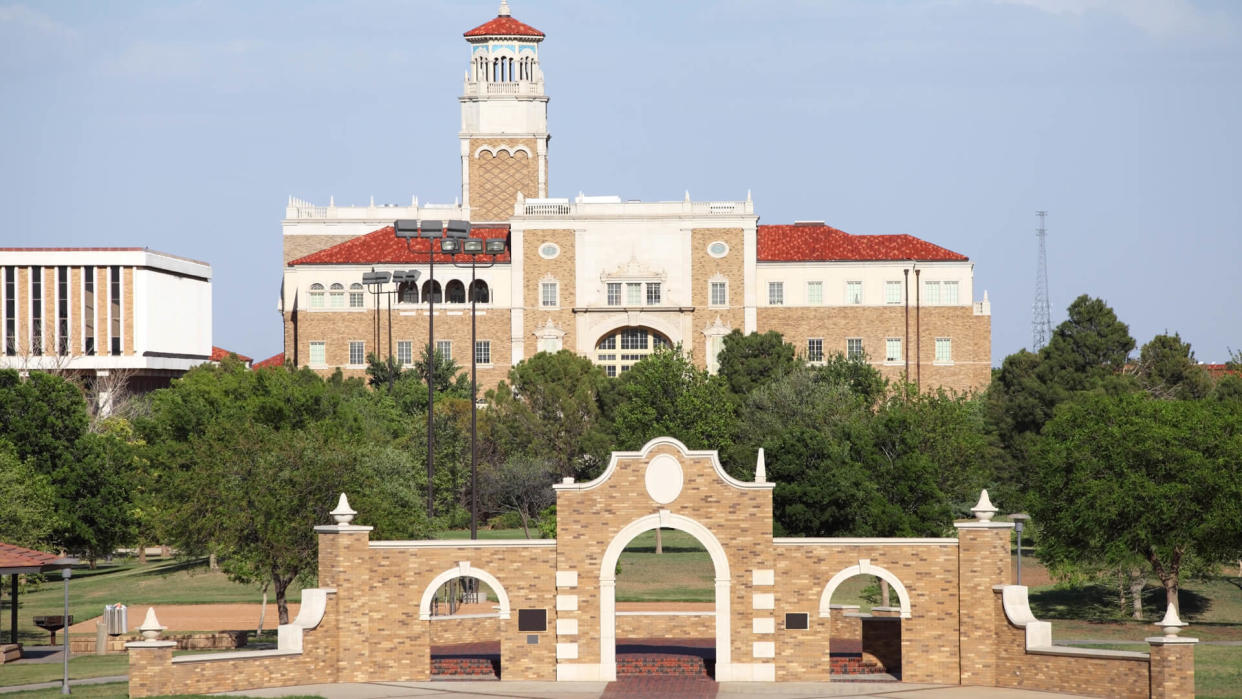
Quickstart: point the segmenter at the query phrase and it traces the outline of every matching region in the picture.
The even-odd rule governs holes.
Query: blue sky
[[[1107,299],[1141,345],[1160,331],[1179,331],[1202,361],[1223,361],[1228,348],[1242,349],[1242,274],[1242,3],[1220,0],[729,0],[712,2],[512,0],[513,15],[547,33],[541,56],[550,102],[550,193],[618,194],[628,199],[741,199],[751,189],[762,224],[817,218],[853,233],[916,235],[965,254],[975,262],[976,297],[987,290],[993,304],[993,361],[1030,344],[1038,209],[1048,209],[1048,257],[1054,325],[1080,292]],[[465,0],[13,2],[0,2],[0,245],[138,245],[205,260],[214,265],[214,343],[261,359],[279,351],[280,220],[287,195],[343,203],[451,201],[458,195],[457,99],[469,55],[460,33],[495,16],[497,2]]]

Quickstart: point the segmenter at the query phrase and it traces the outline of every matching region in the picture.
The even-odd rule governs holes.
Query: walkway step
[[[887,671],[882,665],[869,659],[864,659],[861,654],[832,653],[830,657],[830,672],[835,675],[870,674],[882,674]]]
[[[617,658],[617,677],[681,677],[709,679],[711,675],[706,659],[692,655],[668,653],[618,653]]]
[[[461,678],[466,679],[499,679],[499,658],[482,656],[468,657],[459,657],[431,657],[431,675],[433,679]]]

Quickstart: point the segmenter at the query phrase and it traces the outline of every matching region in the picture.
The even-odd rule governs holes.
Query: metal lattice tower
[[[1045,219],[1047,211],[1036,211],[1039,218],[1039,226],[1036,233],[1038,241],[1038,252],[1032,322],[1033,330],[1033,344],[1032,351],[1038,351],[1048,343],[1052,333],[1047,269],[1046,248],[1046,236]]]

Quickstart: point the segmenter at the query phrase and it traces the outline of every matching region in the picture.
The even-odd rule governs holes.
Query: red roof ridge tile
[[[396,238],[392,225],[381,228],[288,262],[288,266],[319,264],[419,264],[428,262],[431,239],[421,238],[410,239],[408,248],[406,239]],[[507,237],[510,229],[507,223],[493,226],[474,226],[472,236],[490,239]],[[503,254],[493,256],[479,255],[479,263],[510,263],[510,253],[507,249]],[[452,263],[453,256],[436,252],[433,259],[438,263]]]
[[[850,234],[827,224],[767,224],[757,226],[757,262],[856,261],[969,261],[967,256],[907,234],[873,235]]]

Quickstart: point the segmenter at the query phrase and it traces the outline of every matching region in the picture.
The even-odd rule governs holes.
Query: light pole
[[[363,274],[362,281],[366,288],[375,298],[375,319],[373,325],[373,335],[375,343],[377,358],[382,358],[380,336],[379,297],[382,293],[387,297],[388,325],[388,350],[387,355],[390,372],[389,377],[390,388],[395,377],[391,371],[392,367],[393,348],[391,307],[392,303],[392,297],[400,293],[401,285],[405,283],[416,284],[422,272],[416,270],[395,270],[390,273],[385,271],[377,272],[373,267],[371,271]],[[390,281],[396,285],[392,290],[386,290],[382,287]]]
[[[1010,520],[1014,522],[1017,539],[1017,556],[1016,579],[1016,584],[1021,585],[1022,534],[1024,527],[1024,523],[1030,519],[1030,516],[1024,513],[1018,513],[1009,515]]]
[[[471,304],[471,501],[471,539],[477,539],[477,350],[476,346],[477,292],[476,285],[477,255],[486,254],[492,257],[487,264],[483,265],[485,269],[493,266],[497,255],[505,251],[507,242],[503,239],[489,239],[467,238],[463,240],[445,239],[440,241],[441,251],[452,256],[454,266],[465,267],[456,262],[456,255],[463,254],[470,258],[471,280],[468,293]]]
[[[429,326],[427,380],[428,387],[427,450],[427,508],[429,521],[434,515],[434,429],[433,425],[434,403],[434,374],[436,363],[434,332],[434,300],[435,292],[434,265],[435,247],[431,240],[446,238],[466,238],[471,228],[469,221],[451,220],[446,222],[438,220],[400,219],[393,222],[395,237],[404,239],[408,250],[413,251],[411,240],[415,238],[423,238],[428,239],[427,251],[430,271],[428,280]]]
[[[68,567],[64,567],[61,572],[64,583],[64,601],[63,620],[64,624],[63,639],[63,680],[61,694],[66,695],[70,694],[69,677],[69,659],[70,655],[69,632],[70,621],[69,610],[69,581],[72,575],[72,570]]]

